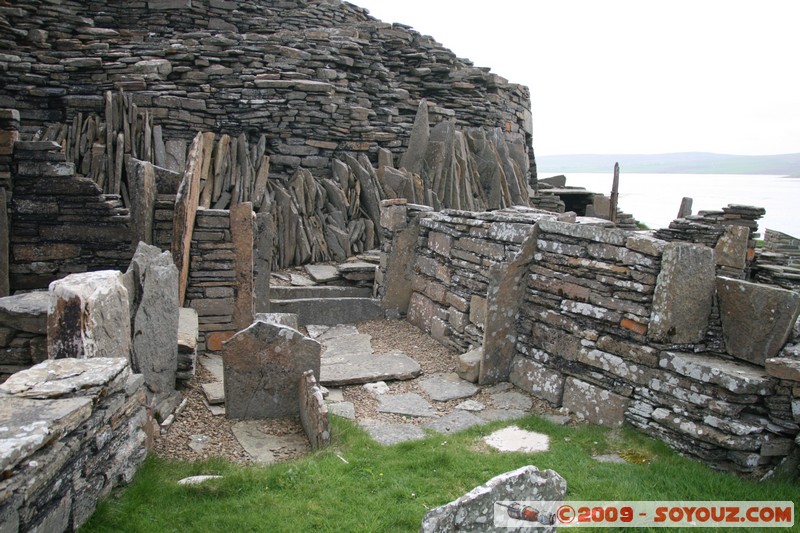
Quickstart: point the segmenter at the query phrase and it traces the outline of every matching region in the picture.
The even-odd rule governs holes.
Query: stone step
[[[278,313],[293,313],[298,315],[298,323],[302,326],[311,324],[320,325],[352,324],[364,321],[383,319],[385,315],[379,299],[359,297],[336,297],[328,298],[271,299],[271,312]]]
[[[285,300],[298,299],[321,298],[370,298],[373,292],[371,287],[339,286],[334,286],[330,285],[326,286],[314,285],[316,286],[274,286],[270,288],[270,296],[272,300]]]

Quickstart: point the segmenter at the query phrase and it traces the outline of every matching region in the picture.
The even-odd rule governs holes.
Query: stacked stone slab
[[[191,265],[185,305],[192,308],[197,312],[199,324],[198,350],[220,350],[223,342],[252,321],[253,313],[253,254],[252,213],[249,204],[242,204],[246,215],[241,223],[236,223],[232,215],[233,211],[208,209],[198,209],[191,247]],[[243,249],[237,251],[237,233],[246,234],[248,223],[250,227],[248,240],[245,235]]]
[[[13,199],[11,203],[11,215],[13,222],[10,247],[11,259],[10,270],[11,286],[17,289],[45,288],[49,282],[71,273],[89,270],[112,269],[124,270],[130,261],[132,254],[130,243],[130,217],[119,196],[103,194],[94,181],[76,174],[74,164],[65,162],[61,147],[54,142],[16,142],[14,149],[14,162]]]
[[[4,297],[0,298],[0,379],[3,380],[12,374],[42,361],[47,358],[46,336],[47,326],[47,311],[49,304],[49,294],[44,291],[40,291]]]
[[[719,275],[716,248],[690,242],[666,242],[643,232],[631,232],[594,225],[595,219],[577,219],[577,223],[553,220],[554,215],[522,214],[519,208],[514,219],[506,212],[464,214],[450,211],[418,215],[419,233],[412,259],[409,320],[442,341],[463,349],[469,344],[483,345],[480,379],[490,378],[485,369],[506,369],[513,384],[594,423],[617,428],[626,422],[717,468],[746,472],[771,467],[792,451],[798,431],[793,359],[781,347],[797,332],[792,332],[800,307],[796,293]],[[388,267],[402,235],[413,235],[413,219],[401,223],[406,206],[384,206],[386,241],[391,241],[382,272],[385,298],[391,294],[393,275]],[[515,342],[509,359],[490,340],[499,336]],[[463,318],[466,323],[461,332],[452,319]],[[515,268],[524,272],[522,283],[516,283]],[[517,300],[515,285],[525,293]],[[517,331],[503,330],[511,322]],[[773,369],[765,372],[765,359]]]
[[[89,519],[98,503],[109,495],[116,486],[129,483],[146,456],[148,422],[143,376],[131,372],[125,358],[99,358],[95,359],[63,359],[46,361],[16,374],[0,387],[0,424],[6,429],[0,436],[0,468],[4,473],[0,486],[0,531],[44,531],[56,533],[77,530]]]
[[[800,239],[772,230],[766,229],[763,249],[756,250],[756,258],[752,270],[754,279],[760,283],[770,284],[792,290],[800,290]]]
[[[518,208],[481,213],[447,210],[437,213],[424,213],[419,216],[418,250],[411,267],[414,273],[410,286],[412,291],[407,311],[408,320],[444,343],[462,350],[483,344],[488,289],[492,281],[491,269],[500,267],[511,256],[518,253],[533,224],[538,220],[555,217],[555,215],[529,208]]]
[[[418,102],[424,97],[433,103],[431,111],[439,119],[457,116],[459,126],[493,127],[524,135],[524,150],[533,161],[531,143],[532,121],[528,90],[461,59],[435,41],[400,24],[386,24],[369,17],[366,11],[347,3],[306,0],[291,3],[279,0],[147,2],[123,5],[106,0],[86,4],[73,0],[54,4],[37,0],[0,12],[0,26],[15,29],[3,33],[2,48],[9,52],[0,57],[0,106],[17,106],[30,134],[54,122],[66,123],[81,134],[69,137],[83,155],[94,150],[96,159],[105,157],[115,164],[121,134],[124,154],[147,152],[146,140],[152,138],[149,153],[169,160],[169,140],[190,139],[196,130],[210,130],[238,137],[241,132],[255,132],[253,143],[264,133],[272,168],[279,175],[290,177],[299,167],[330,173],[330,159],[338,152],[371,152],[383,147],[399,155],[405,149]],[[112,124],[105,138],[88,134],[100,130],[98,121],[88,119],[93,114]],[[119,90],[125,91],[126,105],[120,105]],[[107,91],[119,100],[108,102]]]

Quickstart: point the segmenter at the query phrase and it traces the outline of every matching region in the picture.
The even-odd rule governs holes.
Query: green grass
[[[417,531],[427,510],[449,502],[497,475],[529,464],[558,471],[568,482],[568,500],[794,500],[797,508],[800,488],[790,481],[756,482],[710,470],[699,463],[678,456],[662,444],[629,429],[610,431],[595,426],[561,427],[533,416],[514,422],[521,427],[550,434],[552,443],[548,452],[533,455],[494,452],[483,445],[480,437],[510,423],[500,423],[474,428],[457,435],[433,437],[383,448],[375,443],[361,430],[347,421],[333,417],[333,446],[299,460],[269,467],[240,467],[221,460],[192,463],[171,462],[155,457],[149,457],[130,486],[116,492],[102,504],[81,532],[204,532],[350,532]],[[591,459],[592,454],[616,452],[637,460],[637,464],[601,464]],[[220,473],[224,478],[196,486],[180,486],[175,483],[185,476]]]

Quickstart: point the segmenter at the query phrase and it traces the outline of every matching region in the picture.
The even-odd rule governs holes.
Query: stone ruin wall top
[[[119,2],[96,0],[88,2],[34,0],[0,7],[0,106],[19,109],[25,136],[52,122],[71,122],[79,113],[104,115],[105,91],[124,91],[163,128],[165,138],[190,139],[198,129],[233,134],[266,135],[274,174],[290,175],[301,165],[322,176],[330,171],[329,159],[342,152],[366,152],[376,159],[379,146],[400,154],[405,150],[418,103],[426,97],[435,119],[453,118],[460,126],[497,127],[524,138],[532,162],[532,123],[529,90],[475,66],[434,41],[401,24],[385,24],[369,16],[365,10],[345,2],[186,0]]]

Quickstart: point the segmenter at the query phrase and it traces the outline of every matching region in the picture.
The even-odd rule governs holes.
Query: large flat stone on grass
[[[289,327],[256,321],[248,328],[239,332],[223,345],[224,381],[227,417],[244,419],[279,418],[299,415],[299,382],[306,370],[312,370],[317,376],[320,371],[320,344]]]
[[[426,400],[418,394],[412,393],[403,393],[392,395],[380,395],[378,410],[380,412],[397,414],[416,417],[434,417],[439,415]]]
[[[430,398],[435,401],[447,401],[465,398],[475,395],[480,389],[471,383],[454,376],[443,374],[436,374],[419,382],[419,386],[423,389]]]
[[[548,451],[550,439],[548,435],[524,430],[516,426],[510,426],[496,431],[482,439],[489,445],[497,450],[503,452],[510,452],[533,453]]]
[[[716,284],[724,339],[727,353],[740,359],[759,365],[764,365],[766,359],[774,357],[778,354],[789,337],[800,312],[800,293],[780,288],[722,277],[718,277]]]
[[[506,509],[496,504],[500,502],[509,503],[516,501],[564,501],[568,484],[559,474],[552,470],[541,471],[535,467],[529,465],[493,478],[454,501],[443,506],[431,510],[424,516],[420,532],[456,531],[473,532],[500,531],[513,531],[504,527],[509,524],[494,521],[508,519]],[[520,523],[527,531],[532,525],[529,521]],[[554,528],[540,528],[535,531],[554,531]]]
[[[413,379],[421,373],[420,365],[405,354],[400,352],[392,352],[383,354],[354,353],[336,356],[332,355],[321,358],[320,383],[325,386],[339,386],[368,383],[380,381]]]

